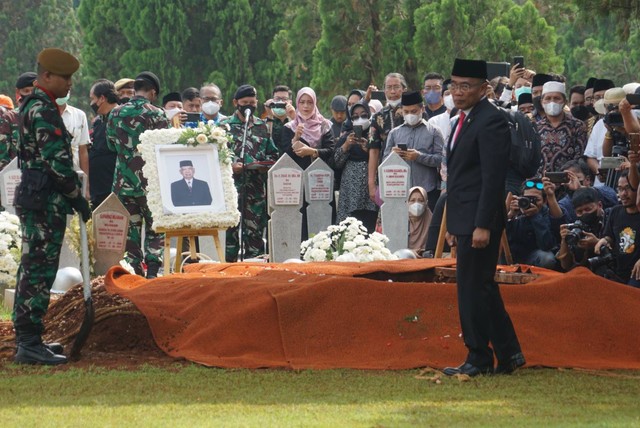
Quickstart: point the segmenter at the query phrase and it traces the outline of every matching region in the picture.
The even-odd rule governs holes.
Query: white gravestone
[[[318,158],[304,171],[303,179],[304,179],[305,200],[308,204],[306,209],[307,215],[307,224],[309,237],[322,231],[327,229],[331,224],[332,216],[332,209],[330,204],[333,198],[334,172],[322,159]]]
[[[124,255],[130,216],[127,210],[114,193],[111,193],[94,211],[92,217],[94,244],[94,256],[95,260],[94,271],[96,275],[104,275],[111,266],[118,265]]]
[[[18,167],[18,159],[14,158],[9,164],[7,164],[0,174],[0,199],[5,209],[12,214],[15,214],[15,209],[13,205],[13,201],[16,187],[17,187],[21,180],[21,171]]]
[[[382,231],[389,239],[387,246],[391,252],[407,248],[408,244],[408,206],[406,202],[409,196],[410,167],[400,156],[392,152],[378,168],[378,177],[380,185],[380,197],[384,202],[381,207]]]
[[[268,173],[268,202],[271,218],[269,222],[269,257],[271,262],[282,262],[291,258],[300,258],[300,252],[302,215],[300,211],[303,200],[303,171],[289,155],[285,154],[271,167]]]

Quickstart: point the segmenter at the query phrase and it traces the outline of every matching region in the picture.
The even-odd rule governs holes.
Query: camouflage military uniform
[[[17,110],[10,110],[0,107],[0,171],[17,156],[17,144],[19,136],[18,121],[19,116]]]
[[[264,245],[263,240],[263,233],[268,221],[266,206],[266,191],[267,173],[246,169],[244,179],[241,174],[234,174],[234,179],[239,198],[238,205],[240,209],[243,205],[243,196],[245,205],[244,214],[244,258],[250,258],[263,254]],[[265,122],[254,116],[253,122],[249,123],[245,151],[245,165],[257,161],[276,161],[278,157],[278,150],[269,136],[269,132]],[[241,155],[244,124],[235,114],[223,122],[229,125],[231,134],[233,138],[232,147],[237,161],[241,159]],[[238,227],[228,229],[226,236],[226,262],[237,261],[239,250]]]
[[[43,328],[42,319],[48,308],[50,293],[58,268],[60,252],[66,226],[66,215],[73,213],[68,196],[79,194],[80,185],[77,174],[74,170],[71,149],[71,136],[66,130],[55,101],[55,97],[36,87],[34,94],[45,100],[35,98],[28,100],[23,113],[23,140],[18,149],[22,172],[28,169],[44,171],[53,182],[53,189],[49,195],[45,209],[37,211],[15,207],[21,222],[22,240],[22,255],[18,275],[13,317],[15,329],[18,334],[42,334]]]
[[[153,220],[148,207],[146,193],[147,180],[142,173],[144,162],[137,148],[140,136],[145,130],[170,128],[170,123],[163,110],[154,106],[145,98],[141,96],[135,96],[127,103],[112,110],[107,123],[107,142],[109,149],[116,152],[117,156],[114,176],[113,191],[118,197],[131,215],[126,246],[126,260],[135,269],[137,274],[142,274],[143,253],[141,246],[142,223],[144,219],[145,227],[144,258],[147,264],[161,265],[164,235],[154,232],[152,228]]]

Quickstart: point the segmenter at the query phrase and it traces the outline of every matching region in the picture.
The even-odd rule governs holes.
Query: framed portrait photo
[[[139,149],[145,162],[143,173],[148,180],[147,191],[148,204],[153,217],[154,229],[213,228],[228,228],[236,225],[239,220],[239,212],[237,206],[237,192],[234,185],[230,163],[226,154],[226,140],[221,137],[217,139],[210,136],[212,127],[202,128],[202,134],[211,138],[200,138],[201,143],[186,145],[178,142],[184,132],[199,135],[200,130],[171,129],[147,131],[141,135]]]

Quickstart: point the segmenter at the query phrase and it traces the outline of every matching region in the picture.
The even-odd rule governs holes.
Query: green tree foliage
[[[561,58],[554,53],[557,37],[553,27],[549,26],[531,2],[518,5],[509,0],[445,0],[423,4],[415,13],[416,33],[413,41],[419,69],[429,68],[447,75],[456,57],[475,58],[483,58],[489,61],[510,61],[514,55],[524,55],[528,67],[540,71],[562,72],[563,66]]]
[[[58,47],[63,48],[75,54],[79,54],[80,46],[80,36],[78,30],[78,23],[73,9],[71,0],[24,0],[20,1],[0,1],[0,93],[8,94],[13,97],[15,90],[15,82],[18,75],[26,71],[35,71],[37,54],[45,47]],[[78,81],[82,78],[80,72],[74,81]]]

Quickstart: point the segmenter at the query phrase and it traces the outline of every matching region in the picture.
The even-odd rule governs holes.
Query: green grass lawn
[[[446,378],[440,384],[415,378],[419,371],[387,371],[330,370],[326,371],[245,370],[210,369],[194,365],[163,368],[145,367],[135,371],[97,369],[58,371],[47,368],[27,368],[10,365],[0,369],[0,424],[5,427],[54,426],[82,427],[91,426],[137,427],[144,426],[256,426],[391,427],[404,426],[640,426],[640,371],[596,372],[531,369],[522,370],[511,376],[482,377],[466,382]]]

